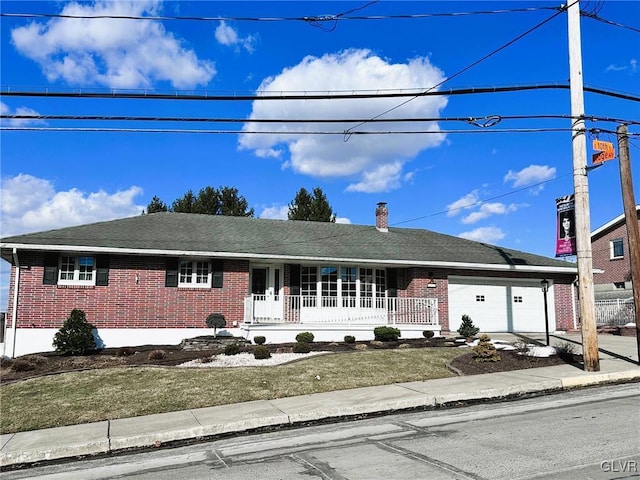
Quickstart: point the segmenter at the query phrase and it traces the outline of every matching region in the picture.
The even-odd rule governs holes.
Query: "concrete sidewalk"
[[[480,375],[447,378],[338,391],[265,401],[258,401],[122,419],[12,434],[0,435],[0,466],[6,467],[81,456],[102,455],[135,448],[157,447],[172,442],[200,440],[217,435],[288,426],[301,423],[337,420],[342,418],[412,409],[439,407],[470,401],[499,399],[528,394],[540,394],[580,387],[617,382],[640,381],[640,367],[637,361],[636,337],[617,337],[608,335],[599,337],[600,352],[600,372],[586,372],[576,366],[564,365]],[[552,344],[565,341],[580,344],[580,335],[559,335],[552,338]],[[513,341],[515,336],[492,334],[492,338]],[[535,334],[527,337],[544,341],[544,335]]]

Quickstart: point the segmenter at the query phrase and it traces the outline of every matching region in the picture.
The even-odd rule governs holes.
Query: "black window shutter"
[[[300,295],[301,272],[301,268],[299,264],[289,264],[290,274],[290,295]]]
[[[45,253],[44,258],[44,267],[43,284],[48,285],[56,285],[58,278],[58,253]]]
[[[96,286],[108,286],[109,274],[109,255],[98,255],[96,258]]]
[[[166,263],[165,286],[168,287],[178,287],[178,278],[179,258],[167,258]]]
[[[388,268],[387,271],[387,293],[389,297],[397,297],[397,278],[398,270],[394,268]]]
[[[212,263],[212,288],[223,288],[223,260],[213,260]]]

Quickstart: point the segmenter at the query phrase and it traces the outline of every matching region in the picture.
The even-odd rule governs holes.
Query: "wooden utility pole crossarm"
[[[633,292],[634,294],[636,335],[638,357],[638,361],[640,364],[640,236],[638,222],[638,214],[636,208],[631,170],[628,133],[626,125],[618,125],[617,131],[619,158],[619,165],[622,194],[627,232]]]

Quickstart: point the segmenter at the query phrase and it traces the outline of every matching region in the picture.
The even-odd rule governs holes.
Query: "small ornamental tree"
[[[458,333],[462,336],[466,338],[471,338],[475,336],[479,332],[479,328],[475,327],[473,323],[471,318],[467,315],[462,315],[462,323],[458,329]]]
[[[216,332],[218,328],[224,328],[226,325],[226,321],[224,315],[217,313],[211,313],[206,319],[206,324],[208,328],[214,328],[214,336],[218,336]]]
[[[502,360],[496,349],[489,336],[485,334],[480,336],[479,343],[473,349],[473,356],[476,362],[496,362]]]
[[[87,322],[85,312],[79,309],[73,309],[70,314],[54,337],[53,344],[56,351],[64,355],[84,355],[97,348],[93,334],[94,326]]]

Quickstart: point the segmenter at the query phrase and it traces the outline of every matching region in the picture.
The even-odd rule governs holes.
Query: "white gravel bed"
[[[198,360],[194,360],[178,365],[180,367],[202,368],[223,367],[269,366],[278,365],[295,361],[314,356],[331,353],[331,352],[322,352],[299,353],[272,353],[270,359],[255,359],[253,353],[244,352],[234,355],[227,355],[221,354],[213,357],[211,362],[205,363]]]

